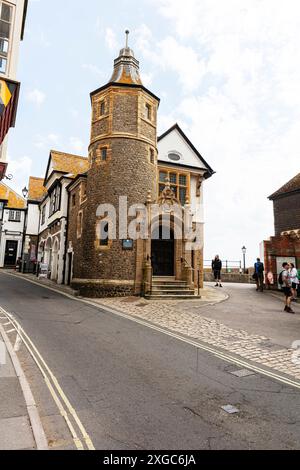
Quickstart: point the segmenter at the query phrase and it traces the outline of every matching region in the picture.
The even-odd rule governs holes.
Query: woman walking
[[[291,285],[292,295],[292,301],[296,301],[297,299],[297,292],[299,281],[298,276],[298,272],[293,263],[290,263],[290,267],[289,274]]]

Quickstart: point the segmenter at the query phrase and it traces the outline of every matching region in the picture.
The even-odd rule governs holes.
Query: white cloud
[[[79,153],[83,151],[84,147],[84,144],[82,140],[77,137],[72,137],[70,138],[70,142],[72,150],[73,151]]]
[[[240,259],[242,244],[247,244],[251,259],[257,255],[259,242],[273,233],[272,205],[266,197],[299,171],[300,99],[299,87],[300,79],[300,50],[298,46],[300,38],[300,3],[294,0],[283,2],[276,0],[228,0],[224,2],[220,0],[152,0],[161,15],[169,21],[169,34],[155,41],[147,27],[140,28],[141,51],[145,57],[167,74],[173,71],[178,82],[177,101],[174,105],[174,121],[183,119],[188,125],[188,134],[203,155],[218,173],[206,183],[206,257],[222,250],[224,256]]]
[[[59,135],[52,133],[50,133],[46,135],[36,135],[35,138],[34,145],[36,148],[49,150],[54,146],[56,146],[60,144],[60,136],[57,136]]]
[[[11,174],[14,178],[7,184],[14,189],[20,194],[22,194],[22,190],[26,184],[28,188],[29,177],[32,173],[33,162],[31,158],[27,156],[23,156],[16,159],[12,157],[12,156],[8,154],[8,167],[7,174]]]
[[[83,65],[82,63],[82,68],[90,72],[95,75],[103,77],[103,73],[100,69],[99,67],[98,67],[94,64],[88,64],[84,63]]]
[[[34,104],[39,107],[45,102],[46,96],[42,91],[37,88],[27,92],[25,96],[26,100]]]
[[[111,28],[107,27],[105,30],[105,42],[107,46],[109,49],[114,51],[118,48],[118,44],[115,33]]]

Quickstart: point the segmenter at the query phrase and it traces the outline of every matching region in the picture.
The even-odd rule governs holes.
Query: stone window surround
[[[97,218],[96,229],[95,246],[98,251],[106,251],[111,249],[113,241],[111,237],[110,236],[110,221],[108,217],[106,215],[105,217]],[[99,236],[98,235],[98,225],[104,222],[108,224],[108,243],[105,245],[101,245]]]
[[[80,210],[77,215],[77,239],[80,239],[82,237],[83,221],[83,210]]]
[[[97,164],[101,164],[103,165],[107,163],[110,159],[110,148],[108,144],[99,144],[95,151],[95,161]],[[106,158],[104,161],[102,157],[102,152],[105,148],[106,150]]]
[[[93,114],[92,121],[93,123],[106,119],[108,119],[109,115],[109,100],[107,99],[107,95],[103,96],[99,99],[94,101],[93,108],[94,109]],[[101,107],[104,103],[105,111],[104,109],[104,114],[101,114]]]
[[[156,163],[156,153],[155,151],[151,146],[149,150],[150,158],[150,163],[155,165]]]
[[[79,189],[80,197],[80,205],[82,205],[87,199],[87,185],[86,181],[82,181],[80,185],[80,191]],[[85,187],[85,194],[84,191],[84,185]]]

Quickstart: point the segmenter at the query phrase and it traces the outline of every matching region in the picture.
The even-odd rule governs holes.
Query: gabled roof
[[[174,125],[159,137],[158,138],[158,142],[159,142],[164,139],[167,135],[171,134],[175,130],[179,133],[186,143],[188,145],[198,158],[201,163],[207,170],[204,178],[208,178],[212,176],[215,172],[205,160],[200,153],[195,147],[183,131],[177,123],[174,124]]]
[[[297,175],[284,185],[278,190],[270,196],[269,197],[270,201],[271,200],[277,199],[277,198],[282,196],[293,192],[300,191],[300,173]]]
[[[68,153],[52,150],[51,149],[44,183],[44,186],[53,172],[56,172],[68,175],[72,178],[81,173],[85,173],[89,168],[89,162],[88,158]],[[50,166],[51,165],[51,172],[49,175]]]
[[[29,181],[29,185],[28,200],[34,201],[38,201],[42,200],[44,196],[47,191],[45,187],[44,186],[44,179],[42,178],[34,177],[30,176]]]
[[[0,200],[5,201],[7,201],[6,207],[8,208],[15,209],[25,209],[26,205],[26,202],[24,198],[18,194],[12,189],[2,182],[0,184]]]

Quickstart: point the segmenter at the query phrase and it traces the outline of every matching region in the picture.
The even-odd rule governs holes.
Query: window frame
[[[147,102],[145,104],[145,117],[148,121],[152,122],[153,110],[153,108],[151,104]]]
[[[15,5],[10,4],[4,1],[0,1],[0,22],[2,22],[8,25],[9,27],[9,32],[8,37],[4,37],[4,35],[0,36],[0,40],[2,40],[7,43],[7,51],[0,51],[0,59],[6,63],[5,66],[5,70],[0,70],[0,74],[4,75],[8,74],[9,64],[10,53],[12,45],[12,39],[13,29],[15,10]],[[9,22],[6,20],[1,18],[2,10],[3,5],[5,5],[9,8],[11,13]]]
[[[101,162],[107,162],[108,156],[108,147],[105,146],[100,148],[100,154]],[[105,158],[103,158],[103,153],[105,153]]]
[[[83,212],[84,211],[80,210],[77,215],[77,239],[81,238],[83,229]]]
[[[49,211],[49,218],[51,217],[59,211],[61,206],[61,200],[62,188],[60,183],[57,183],[52,189],[49,195],[50,200]]]
[[[100,118],[104,116],[106,116],[106,100],[104,99],[100,101],[99,102],[98,114]]]
[[[171,189],[176,188],[175,196],[182,206],[184,206],[180,199],[180,189],[186,189],[186,199],[188,198],[190,201],[190,185],[191,173],[181,170],[171,168],[159,167],[158,172],[158,197],[160,197],[163,191],[160,187],[164,185],[164,189],[166,185],[165,181],[161,181],[161,175],[162,173],[166,174],[166,178],[170,178],[170,183]],[[180,176],[186,176],[186,185],[180,184]],[[172,174],[176,174],[176,183],[172,182],[170,176]]]
[[[41,210],[41,225],[42,227],[45,223],[46,219],[46,204],[44,204]]]
[[[20,223],[21,221],[21,212],[23,211],[16,209],[9,209],[8,222]],[[18,213],[18,218],[17,216]]]

